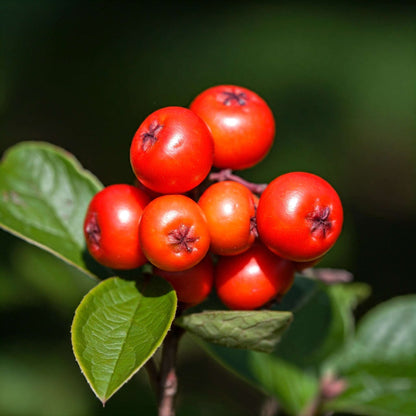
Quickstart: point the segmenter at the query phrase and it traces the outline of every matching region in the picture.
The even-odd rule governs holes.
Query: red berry
[[[198,95],[190,105],[190,109],[203,119],[210,128],[215,145],[214,166],[220,168],[243,169],[253,166],[265,157],[272,146],[275,134],[275,122],[272,112],[266,102],[254,92],[242,87],[230,85],[220,85],[208,89]]]
[[[204,258],[209,248],[210,242],[209,231],[205,217],[198,204],[188,197],[181,195],[163,195],[150,202],[144,211],[139,225],[139,239],[144,254],[151,263],[162,270],[171,271],[180,271],[188,269],[194,266]]]
[[[314,260],[324,255],[335,243],[341,232],[343,221],[343,210],[339,196],[329,183],[314,174],[302,172],[292,172],[280,176],[272,181],[260,197],[257,213],[257,227],[260,238],[269,249],[282,257],[298,262],[305,262]]]
[[[88,249],[93,258],[105,266],[116,269],[131,269],[139,267],[147,262],[143,254],[139,242],[138,231],[140,218],[145,207],[151,199],[144,192],[133,186],[122,184],[107,186],[95,195],[89,204],[84,223],[84,233]]]
[[[163,193],[183,193],[190,190],[200,184],[208,174],[212,166],[214,147],[212,137],[205,123],[194,113],[188,109],[180,107],[168,107],[157,110],[147,117],[136,132],[131,144],[130,153],[131,164],[134,172],[139,181],[146,187],[156,192]]]
[[[285,293],[290,287],[293,282],[294,276],[294,267],[292,262],[281,258],[271,252],[263,245],[259,242],[255,242],[250,249],[238,255],[234,256],[220,257],[216,267],[215,278],[216,289],[219,297],[225,305],[231,309],[242,310],[251,310],[261,307],[279,294]]]
[[[202,302],[208,295],[212,289],[214,274],[214,266],[211,258],[208,254],[201,262],[189,269],[182,271],[174,272],[170,272],[156,268],[153,268],[154,274],[158,275],[167,280],[172,286],[176,292],[179,301],[188,305],[189,306],[193,306]]]
[[[254,241],[256,236],[255,221],[255,205],[253,195],[248,188],[241,184],[233,181],[222,181],[214,184],[207,188],[200,198],[198,204],[202,209],[206,217],[211,237],[211,251],[216,254],[225,255],[233,255],[238,254],[248,249]]]

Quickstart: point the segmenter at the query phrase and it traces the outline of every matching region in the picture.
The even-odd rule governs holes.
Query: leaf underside
[[[292,312],[267,311],[210,311],[182,316],[176,320],[176,323],[191,333],[200,337],[206,341],[229,347],[247,349],[264,352],[272,352],[279,341],[282,334],[290,324],[292,320]]]

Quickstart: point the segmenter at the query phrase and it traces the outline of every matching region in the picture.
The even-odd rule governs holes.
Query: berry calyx
[[[231,105],[235,103],[241,106],[246,105],[247,101],[247,95],[243,92],[238,93],[234,91],[222,91],[222,93],[225,97],[225,98],[222,102],[223,104],[227,106]]]
[[[97,217],[97,213],[93,212],[90,216],[88,220],[85,224],[85,234],[88,244],[91,248],[91,250],[99,250],[101,238],[101,230],[98,223]]]
[[[311,222],[311,233],[321,237],[321,238],[325,238],[331,227],[332,223],[329,219],[330,215],[330,209],[327,205],[326,207],[316,206],[313,212],[306,215],[306,219]]]
[[[180,224],[178,228],[173,230],[168,233],[168,239],[169,243],[174,247],[174,250],[178,252],[183,251],[190,253],[192,252],[194,243],[200,238],[194,235],[193,227],[190,227],[184,224]]]
[[[158,139],[158,135],[161,131],[163,127],[164,126],[160,125],[155,119],[149,126],[147,132],[146,130],[139,134],[142,140],[141,146],[143,151],[146,152],[156,143]]]
[[[160,269],[167,271],[180,271],[188,269],[194,266],[204,258],[208,251],[210,243],[210,237],[207,223],[203,212],[196,202],[183,195],[163,195],[151,201],[143,212],[139,227],[139,239],[144,254],[151,263]]]

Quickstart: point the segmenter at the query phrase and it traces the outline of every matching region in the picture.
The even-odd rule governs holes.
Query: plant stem
[[[261,408],[261,411],[260,416],[277,416],[279,413],[280,407],[278,401],[273,397],[268,397],[264,402]]]
[[[326,401],[333,399],[340,395],[347,388],[347,384],[345,380],[337,377],[333,373],[328,373],[323,375],[320,381],[320,385],[319,390],[317,395],[307,407],[299,416],[317,416],[322,414],[322,408]],[[333,412],[327,412],[324,416],[330,416]]]
[[[159,377],[158,400],[158,416],[175,416],[174,404],[177,388],[176,361],[178,346],[179,341],[184,332],[183,328],[173,325],[170,331],[167,335],[164,341],[163,346]]]
[[[300,415],[301,416],[317,416],[320,414],[320,410],[322,405],[322,398],[321,394],[318,394],[308,406]]]
[[[347,283],[353,281],[353,275],[349,272],[345,270],[340,269],[322,268],[309,268],[311,269],[306,269],[302,271],[305,276],[319,280],[329,285],[332,284],[343,283]]]
[[[237,175],[233,174],[231,169],[224,169],[217,172],[213,172],[209,175],[209,179],[214,182],[218,182],[222,181],[231,180],[239,183],[245,186],[252,192],[259,195],[267,188],[267,184],[258,184],[247,181]]]

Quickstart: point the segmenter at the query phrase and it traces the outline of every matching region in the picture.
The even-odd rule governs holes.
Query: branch
[[[234,181],[241,184],[245,186],[252,192],[260,196],[266,188],[268,184],[258,184],[250,182],[244,179],[237,175],[233,174],[231,169],[224,169],[218,172],[212,172],[209,176],[209,180],[216,182],[224,181],[229,180]]]
[[[166,337],[163,344],[162,356],[160,368],[158,396],[158,416],[175,416],[174,402],[177,391],[177,385],[178,385],[176,373],[176,360],[179,341],[184,332],[183,328],[173,325]]]
[[[319,280],[327,284],[346,283],[353,281],[353,275],[348,271],[342,269],[322,268],[310,268],[302,271],[302,274],[306,276],[314,279]]]
[[[261,410],[260,416],[277,416],[279,413],[280,407],[278,401],[273,397],[268,397],[266,399],[262,405]]]
[[[335,398],[341,394],[347,388],[347,384],[345,380],[341,378],[337,378],[333,373],[327,373],[321,378],[320,382],[319,391],[317,395],[301,414],[300,416],[317,416],[321,413],[323,405],[325,402]],[[331,415],[331,411],[327,415]]]

